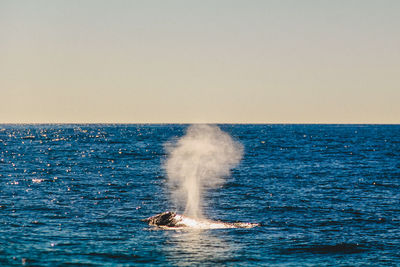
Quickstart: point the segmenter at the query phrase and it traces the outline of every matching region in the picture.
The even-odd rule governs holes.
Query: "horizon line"
[[[365,122],[0,122],[0,125],[180,125],[203,124],[231,125],[400,125],[400,123],[387,123]]]

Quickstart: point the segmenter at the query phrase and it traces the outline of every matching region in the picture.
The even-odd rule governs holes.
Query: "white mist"
[[[235,141],[226,133],[216,126],[206,125],[192,125],[187,130],[186,134],[174,143],[168,143],[167,146],[168,157],[165,163],[165,167],[174,202],[179,209],[184,210],[185,215],[195,218],[203,218],[202,203],[202,199],[204,192],[208,189],[218,187],[224,183],[224,178],[230,175],[230,170],[240,162],[243,152],[243,148],[241,144]]]

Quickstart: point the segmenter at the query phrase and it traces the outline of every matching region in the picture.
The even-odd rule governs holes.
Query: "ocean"
[[[202,204],[203,212],[209,219],[230,222],[244,222],[261,223],[258,227],[247,229],[165,230],[147,225],[142,219],[175,208],[169,190],[164,164],[167,159],[166,144],[182,137],[189,125],[87,124],[69,124],[20,125],[2,124],[0,128],[0,266],[7,266],[201,266],[400,266],[400,125],[270,125],[222,124],[218,126],[243,146],[243,157],[221,185],[206,192]]]

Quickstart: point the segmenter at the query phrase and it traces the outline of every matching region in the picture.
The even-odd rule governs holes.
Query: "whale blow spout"
[[[252,228],[261,225],[258,223],[253,223],[235,222],[231,223],[227,222],[215,221],[204,219],[196,219],[181,215],[171,211],[167,211],[148,218],[143,220],[152,226],[156,226],[165,229],[212,229],[235,228]]]
[[[185,135],[175,142],[167,142],[165,146],[168,157],[165,162],[164,165],[168,179],[168,184],[175,209],[192,218],[204,218],[203,208],[204,204],[203,198],[208,190],[218,188],[225,182],[225,178],[229,176],[231,169],[235,167],[241,160],[243,152],[243,146],[232,138],[229,134],[221,130],[219,127],[210,125],[191,125],[187,130]]]
[[[143,220],[153,226],[165,229],[207,229],[230,228],[249,228],[260,225],[258,224],[237,222],[232,223],[209,220],[205,218],[203,211],[204,204],[203,199],[206,194],[207,190],[219,188],[225,182],[225,178],[229,176],[231,171],[241,160],[243,152],[243,146],[232,138],[229,134],[223,131],[217,125],[192,125],[187,128],[186,134],[176,141],[167,142],[165,145],[167,156],[164,166],[168,179],[168,183],[174,208],[183,213],[184,215],[169,211],[153,216]]]

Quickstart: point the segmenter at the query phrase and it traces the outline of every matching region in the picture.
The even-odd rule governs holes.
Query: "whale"
[[[184,215],[177,214],[176,212],[168,211],[149,217],[141,221],[147,222],[151,226],[153,226],[164,229],[213,229],[236,228],[252,228],[261,225],[258,223],[236,222],[231,222],[214,221],[206,219],[194,218],[189,217]]]

